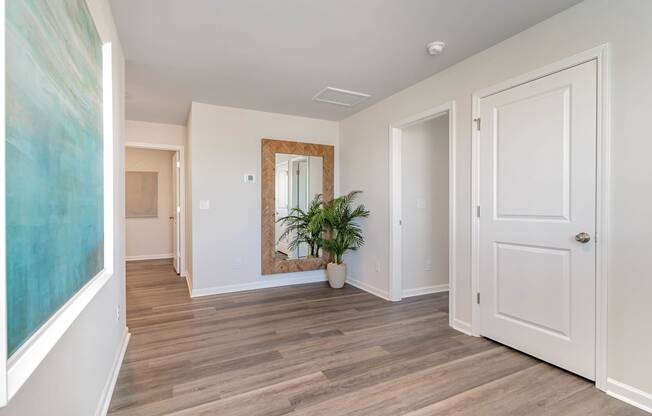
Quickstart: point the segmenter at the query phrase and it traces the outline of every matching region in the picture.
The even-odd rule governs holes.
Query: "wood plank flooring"
[[[108,413],[113,416],[186,415],[254,416],[303,415],[318,416],[475,415],[595,415],[642,416],[646,413],[609,397],[595,389],[588,381],[488,340],[466,336],[448,327],[448,298],[446,293],[411,298],[398,303],[388,302],[348,285],[339,290],[332,290],[325,284],[310,284],[190,299],[185,281],[175,274],[169,261],[130,262],[127,267],[127,319],[132,336]]]

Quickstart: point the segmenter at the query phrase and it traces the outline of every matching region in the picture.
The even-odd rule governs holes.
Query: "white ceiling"
[[[185,124],[191,101],[334,120],[340,120],[511,36],[581,1],[579,0],[137,0],[111,0],[112,8],[127,60],[127,119]],[[349,108],[311,101],[312,96],[328,86],[372,94],[370,98],[354,108]],[[448,44],[443,54],[432,58],[426,53],[425,44],[434,40],[442,40]]]

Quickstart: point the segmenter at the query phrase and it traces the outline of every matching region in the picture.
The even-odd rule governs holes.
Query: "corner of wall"
[[[193,123],[193,103],[191,103],[187,119],[185,143],[185,164],[186,182],[185,186],[186,194],[186,254],[186,279],[190,294],[192,294],[193,282],[193,264],[194,260],[193,255],[193,194],[192,190],[193,182],[192,145]]]
[[[387,301],[391,301],[391,297],[388,291],[381,289],[354,278],[348,275],[345,282],[357,288],[367,292],[373,295],[381,298]]]

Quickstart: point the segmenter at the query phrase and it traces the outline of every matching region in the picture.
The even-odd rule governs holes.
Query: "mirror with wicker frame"
[[[333,198],[334,188],[334,146],[281,140],[261,139],[262,170],[262,249],[261,270],[263,275],[314,270],[324,268],[328,260],[327,253],[305,231],[305,222],[311,214],[311,209],[322,200],[329,201]]]

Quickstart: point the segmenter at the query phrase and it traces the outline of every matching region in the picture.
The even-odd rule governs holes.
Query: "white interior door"
[[[308,188],[309,184],[308,175],[308,162],[307,158],[303,158],[295,163],[296,173],[296,194],[297,198],[295,207],[299,208],[305,212],[308,208]],[[297,258],[303,258],[309,256],[309,249],[308,244],[302,243],[297,247],[296,254]]]
[[[276,170],[275,209],[276,218],[275,233],[277,239],[284,231],[282,224],[278,222],[278,219],[285,217],[289,214],[290,190],[289,163],[287,161],[276,165]],[[276,250],[289,255],[288,238],[286,238],[276,242]]]
[[[173,214],[172,219],[172,223],[173,261],[174,269],[179,275],[180,271],[181,256],[180,249],[180,222],[179,218],[180,212],[180,166],[179,152],[177,151],[172,159],[172,183],[173,205],[172,210]]]
[[[595,379],[595,258],[597,75],[597,62],[591,61],[509,89],[481,99],[479,108],[481,120],[479,147],[480,174],[479,195],[481,211],[479,239],[480,328],[481,334],[590,379]]]

